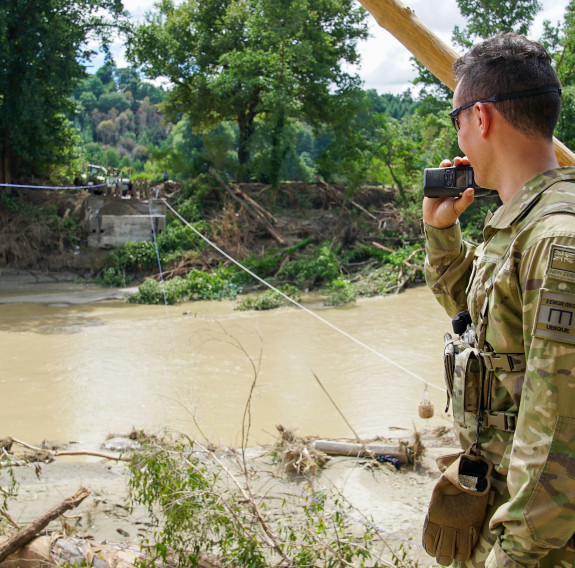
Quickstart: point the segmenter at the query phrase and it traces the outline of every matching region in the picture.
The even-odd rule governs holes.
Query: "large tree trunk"
[[[249,172],[248,166],[250,159],[250,152],[249,145],[255,129],[254,122],[254,118],[249,112],[245,112],[238,118],[239,135],[237,155],[238,155],[238,162],[239,166],[237,176],[237,180],[241,182],[247,181]]]
[[[454,60],[458,58],[459,54],[445,43],[430,30],[418,19],[413,10],[405,6],[397,0],[359,0],[362,5],[373,15],[381,27],[385,28],[397,39],[435,76],[451,89],[455,89],[456,83],[451,67]],[[575,165],[575,154],[558,140],[554,138],[554,148],[560,165]]]
[[[3,140],[2,145],[2,155],[0,161],[0,183],[4,183],[8,184],[11,183],[11,166],[10,153],[9,138],[9,134],[5,131]]]

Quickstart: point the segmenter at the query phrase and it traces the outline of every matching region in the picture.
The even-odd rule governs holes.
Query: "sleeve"
[[[423,230],[426,240],[426,250],[425,273],[426,281],[435,297],[448,313],[452,317],[467,308],[466,290],[471,274],[475,247],[463,241],[458,220],[452,227],[445,229],[437,229],[423,223]]]
[[[485,568],[506,567],[533,567],[551,551],[563,547],[575,532],[575,237],[555,237],[540,239],[524,253],[519,268],[523,316],[523,332],[527,365],[523,383],[507,478],[510,500],[495,511],[489,527],[497,536],[497,541],[486,561]],[[569,223],[573,223],[573,217],[569,216]]]

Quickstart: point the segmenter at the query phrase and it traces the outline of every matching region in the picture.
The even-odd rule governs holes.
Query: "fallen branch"
[[[419,271],[424,272],[424,268],[418,265],[408,262],[422,249],[415,249],[407,258],[402,261],[403,264],[408,267]],[[375,241],[372,241],[371,244],[377,248],[386,252],[392,253],[396,251],[379,243]]]
[[[254,219],[260,221],[265,227],[268,233],[282,246],[286,246],[287,242],[284,237],[277,232],[270,223],[270,220],[274,222],[276,221],[273,215],[255,201],[244,192],[237,188],[232,187],[222,179],[220,175],[214,170],[210,168],[209,172],[228,193],[232,198],[243,206]]]
[[[408,458],[407,453],[404,448],[389,445],[375,444],[366,444],[325,440],[315,440],[309,445],[314,449],[324,452],[329,455],[349,456],[358,457],[372,457],[382,455],[387,455],[397,458],[403,463],[408,463]]]
[[[98,457],[116,461],[128,461],[127,458],[120,457],[105,453],[99,452],[79,450],[65,450],[61,451],[57,450],[55,451],[37,447],[17,439],[10,438],[13,444],[16,444],[40,454],[45,454],[52,457],[67,456],[74,456],[78,455]]]
[[[18,530],[21,528],[19,524],[9,515],[7,511],[0,509],[0,515],[2,515],[12,526]]]
[[[77,507],[84,499],[90,495],[90,491],[85,488],[81,488],[74,496],[65,500],[39,517],[28,526],[20,530],[10,537],[7,541],[0,545],[0,564],[9,556],[34,539],[38,533],[42,531],[51,521],[57,518],[67,511]]]
[[[346,196],[341,197],[338,189],[332,186],[319,177],[314,175],[313,176],[324,189],[328,195],[331,193],[330,197],[339,202],[344,209],[346,206]],[[354,200],[350,198],[349,202],[354,206],[366,214],[374,220],[379,223],[380,221],[377,217],[370,212],[360,204]]]

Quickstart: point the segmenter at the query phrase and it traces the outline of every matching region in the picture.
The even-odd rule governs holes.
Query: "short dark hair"
[[[453,63],[453,71],[456,79],[459,83],[459,104],[499,94],[517,92],[547,86],[560,86],[560,81],[552,65],[551,57],[541,44],[530,40],[519,34],[508,32],[493,36],[472,47],[467,53]],[[522,98],[496,102],[497,109],[509,124],[518,130],[528,135],[540,135],[551,140],[559,115],[561,102],[559,93],[552,92]]]

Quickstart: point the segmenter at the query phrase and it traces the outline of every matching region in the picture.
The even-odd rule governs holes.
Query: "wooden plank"
[[[387,455],[397,458],[403,463],[408,463],[406,450],[396,446],[375,443],[365,444],[317,439],[310,444],[313,449],[324,452],[329,455],[349,456],[358,457],[366,457],[383,455]]]

